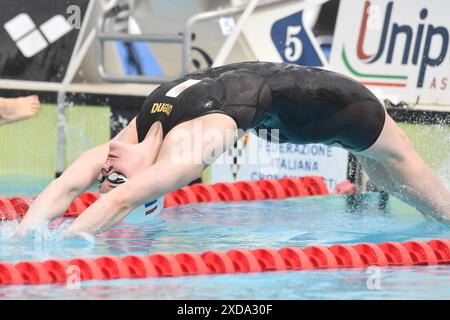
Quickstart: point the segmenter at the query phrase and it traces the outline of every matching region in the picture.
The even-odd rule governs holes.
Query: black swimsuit
[[[143,141],[148,131],[154,122],[161,121],[164,136],[179,123],[212,113],[223,113],[233,118],[239,128],[245,130],[252,129],[279,129],[279,141],[300,144],[312,143],[339,144],[352,151],[361,151],[371,146],[379,136],[384,125],[385,115],[384,108],[373,94],[361,84],[341,74],[316,68],[287,64],[263,62],[243,62],[195,72],[175,81],[161,85],[151,93],[145,101],[137,117],[137,129],[139,142]]]

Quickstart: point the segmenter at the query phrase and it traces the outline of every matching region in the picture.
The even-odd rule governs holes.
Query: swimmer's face
[[[123,183],[143,170],[144,160],[137,150],[135,145],[113,140],[110,144],[109,152],[107,158],[101,171],[100,178],[101,183],[99,189],[100,193],[106,193]]]

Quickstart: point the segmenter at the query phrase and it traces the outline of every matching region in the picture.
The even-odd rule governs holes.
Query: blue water
[[[59,219],[48,234],[26,241],[12,237],[15,223],[0,224],[0,261],[41,260],[52,258],[93,257],[103,255],[148,254],[158,252],[225,250],[233,248],[279,248],[285,246],[303,246],[322,244],[398,241],[417,239],[450,238],[450,227],[426,221],[418,212],[392,198],[386,210],[377,209],[378,197],[374,194],[368,194],[361,198],[361,205],[356,209],[348,205],[345,196],[327,196],[268,201],[217,203],[198,204],[166,209],[160,216],[153,221],[142,225],[130,225],[122,224],[92,241],[78,240],[59,240],[58,234],[71,220]],[[27,286],[0,286],[0,299],[71,299],[75,298],[92,299],[416,299],[450,299],[450,266],[421,266],[381,268],[378,289],[369,289],[368,284],[371,274],[365,269],[298,271],[275,272],[256,274],[244,274],[91,282],[82,282],[79,290],[68,289],[65,285]],[[25,193],[35,192],[31,187],[20,189]]]

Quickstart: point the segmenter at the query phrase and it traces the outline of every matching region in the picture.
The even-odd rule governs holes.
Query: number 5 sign
[[[301,32],[302,28],[301,26],[287,26],[286,37],[284,56],[287,60],[291,62],[295,62],[301,58],[303,51],[302,43],[300,39],[298,38],[298,34]]]
[[[283,18],[277,21],[272,25],[271,32],[271,38],[281,57],[284,62],[310,66],[325,66],[325,58],[311,31],[304,27],[302,19],[302,11]]]

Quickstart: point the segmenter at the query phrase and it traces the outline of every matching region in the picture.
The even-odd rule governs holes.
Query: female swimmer
[[[191,73],[182,78],[160,86],[148,96],[138,114],[122,132],[109,142],[85,152],[58,178],[51,183],[35,200],[21,224],[20,231],[25,233],[32,228],[33,222],[42,219],[48,222],[61,215],[76,197],[94,183],[100,174],[102,197],[85,211],[66,231],[66,237],[83,233],[98,234],[119,223],[134,208],[149,200],[156,199],[199,178],[203,169],[232,145],[247,129],[268,130],[267,139],[297,144],[320,143],[339,146],[355,154],[361,161],[371,180],[381,188],[405,201],[423,213],[426,217],[441,221],[450,221],[450,193],[444,184],[416,153],[407,137],[391,118],[374,95],[361,84],[338,73],[315,68],[294,65],[263,62],[243,62]]]

